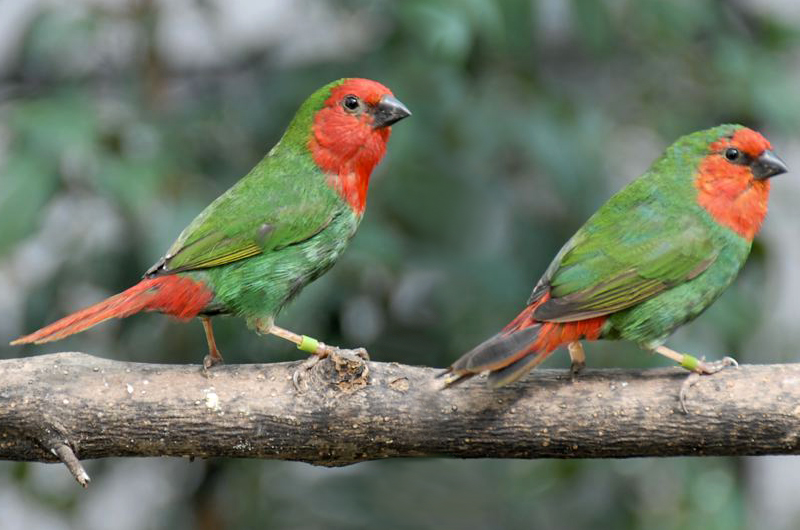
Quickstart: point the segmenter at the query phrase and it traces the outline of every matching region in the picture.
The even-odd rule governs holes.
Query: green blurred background
[[[395,127],[386,158],[374,175],[366,218],[344,258],[281,316],[281,324],[335,344],[367,347],[375,360],[442,366],[513,318],[556,250],[609,195],[637,176],[677,136],[724,122],[739,122],[764,132],[791,168],[800,168],[800,6],[795,0],[722,1],[392,0],[234,0],[0,0],[0,337],[0,344],[133,284],[195,215],[241,176],[274,144],[303,98],[322,84],[343,76],[370,77],[387,84],[415,115]],[[743,459],[697,458],[590,461],[395,460],[327,470],[296,463],[243,460],[115,459],[87,462],[93,485],[83,492],[61,466],[0,462],[0,528],[88,529],[299,528],[774,529],[800,528],[800,460],[778,457]],[[792,173],[774,180],[770,216],[738,281],[701,319],[675,334],[669,345],[715,358],[728,353],[747,363],[797,361],[796,301],[800,295],[798,228],[799,178]],[[73,350],[141,362],[198,363],[206,351],[200,323],[180,324],[157,314],[108,323],[57,344],[22,349],[0,346],[0,358]],[[230,364],[298,359],[291,346],[250,333],[241,321],[221,319],[215,325],[218,343]],[[589,344],[589,367],[667,365],[629,344]],[[546,366],[567,367],[567,356],[560,352]]]

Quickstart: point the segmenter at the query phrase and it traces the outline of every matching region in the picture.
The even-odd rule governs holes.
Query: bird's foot
[[[312,354],[302,362],[292,375],[292,381],[296,391],[302,393],[306,390],[302,384],[304,376],[321,360],[327,357],[337,349],[327,345],[311,337],[304,335],[297,335],[293,334],[296,338],[289,338],[297,344],[298,349]],[[275,333],[275,329],[281,329],[274,326],[270,332]]]
[[[202,367],[201,371],[204,377],[210,377],[210,369],[215,366],[223,364],[223,358],[219,355],[215,356],[211,354],[207,354],[203,360]]]
[[[203,362],[202,374],[206,377],[210,377],[209,369],[214,366],[223,363],[223,359],[216,345],[211,324],[211,321],[209,317],[200,317],[204,328],[209,350],[208,354],[204,357]]]
[[[568,349],[571,361],[570,372],[570,378],[573,383],[579,374],[586,366],[586,358],[581,342],[575,341],[568,344]]]
[[[313,338],[306,335],[300,335],[275,325],[270,318],[270,320],[257,324],[257,329],[261,332],[275,335],[296,344],[297,348],[308,353],[312,354],[300,364],[293,374],[292,379],[295,389],[300,393],[304,392],[303,378],[320,360],[335,354],[340,355],[348,353],[360,357],[362,363],[369,360],[369,356],[364,348],[360,348],[352,350],[346,350],[325,344]]]
[[[300,363],[293,373],[292,377],[292,381],[296,391],[302,394],[305,390],[303,383],[306,374],[321,360],[328,356],[327,351],[324,355],[316,354],[312,354]]]
[[[570,380],[574,383],[577,379],[580,373],[584,370],[586,365],[585,361],[579,362],[573,361],[570,366]]]
[[[707,362],[703,359],[699,359],[684,353],[684,359],[680,364],[685,368],[691,370],[692,373],[686,378],[681,387],[679,394],[679,399],[682,409],[685,414],[689,413],[686,404],[686,399],[689,389],[699,381],[702,375],[712,375],[730,366],[738,367],[738,363],[734,358],[726,356],[720,360],[712,362]]]
[[[729,366],[738,367],[738,363],[733,357],[726,356],[720,360],[712,362],[707,362],[703,360],[699,360],[696,368],[694,369],[695,373],[706,375],[710,375],[718,372]]]

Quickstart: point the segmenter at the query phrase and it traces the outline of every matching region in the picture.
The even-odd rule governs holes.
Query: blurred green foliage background
[[[614,192],[638,175],[677,136],[725,122],[738,122],[762,130],[791,168],[800,168],[800,6],[791,0],[728,1],[662,0],[338,0],[228,0],[76,0],[62,3],[39,0],[1,0],[0,9],[0,344],[133,284],[196,214],[242,175],[275,143],[303,98],[323,83],[344,76],[370,77],[387,84],[415,115],[395,127],[388,153],[373,180],[366,218],[342,261],[283,313],[281,324],[338,345],[368,347],[374,360],[443,366],[506,323],[522,307],[534,283],[562,243]],[[793,458],[687,459],[600,461],[490,461],[427,460],[374,462],[341,469],[318,469],[304,464],[259,461],[107,460],[87,463],[94,486],[82,492],[60,466],[0,463],[0,528],[174,529],[203,528],[392,528],[693,529],[798,528],[800,465]],[[675,334],[670,345],[714,358],[729,354],[744,362],[797,361],[796,299],[800,296],[797,177],[791,173],[774,181],[770,217],[739,280],[700,320]],[[0,358],[73,350],[141,362],[199,363],[206,350],[200,323],[181,324],[152,313],[109,323],[54,345],[24,348],[0,347]],[[214,328],[228,363],[260,362],[298,359],[291,346],[250,333],[241,321],[221,319]],[[587,346],[590,367],[666,365],[629,344],[596,343]],[[567,367],[566,354],[556,354],[546,366]]]

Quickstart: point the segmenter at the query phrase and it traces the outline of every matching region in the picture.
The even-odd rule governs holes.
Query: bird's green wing
[[[147,271],[146,276],[220,266],[302,242],[322,231],[344,209],[334,191],[327,186],[322,175],[314,174],[314,170],[297,172],[281,169],[288,164],[270,164],[269,156],[248,175],[207,207],[182,233],[163,258]],[[308,178],[320,180],[310,184]]]
[[[663,207],[655,207],[651,202],[644,202],[631,208],[604,208],[589,220],[561,250],[533,291],[530,302],[535,302],[549,292],[549,298],[536,308],[533,316],[539,320],[561,322],[575,321],[605,315],[628,308],[644,301],[663,291],[692,279],[709,267],[717,257],[718,251],[701,220],[695,215],[668,215]]]

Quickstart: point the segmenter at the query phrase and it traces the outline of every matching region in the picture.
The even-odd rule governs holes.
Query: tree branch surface
[[[680,369],[630,370],[585,370],[573,383],[567,370],[537,370],[517,384],[490,390],[479,377],[445,390],[435,375],[441,370],[390,363],[368,362],[344,353],[320,362],[302,376],[299,390],[291,380],[300,363],[285,363],[217,366],[205,377],[198,365],[168,365],[122,362],[71,352],[0,361],[0,460],[63,462],[84,487],[89,480],[79,460],[115,456],[247,457],[302,461],[324,466],[341,466],[367,460],[395,457],[447,456],[465,458],[613,458],[651,456],[800,454],[800,364],[742,366],[699,378],[688,392],[688,414],[683,414],[677,396],[687,373]]]

